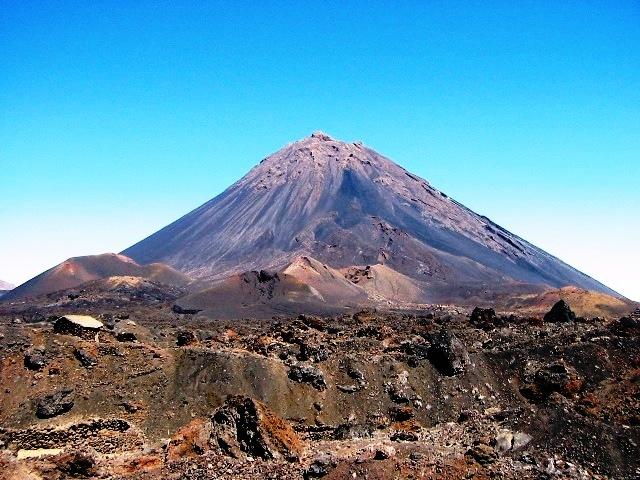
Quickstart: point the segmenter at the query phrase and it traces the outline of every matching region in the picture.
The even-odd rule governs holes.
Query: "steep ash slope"
[[[383,156],[360,144],[337,141],[320,132],[289,145],[265,159],[244,177],[220,195],[185,216],[123,252],[141,263],[164,262],[192,276],[218,280],[233,274],[264,268],[283,268],[297,256],[308,255],[335,268],[342,268],[354,265],[383,264],[415,280],[422,286],[426,301],[452,299],[489,292],[571,286],[616,295],[612,290],[465,207]]]

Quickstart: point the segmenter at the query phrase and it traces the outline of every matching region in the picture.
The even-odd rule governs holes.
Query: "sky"
[[[120,251],[220,193],[268,154],[319,129],[346,141],[361,140],[472,209],[633,299],[640,300],[640,7],[639,1],[371,2],[297,2],[79,1],[32,2],[0,0],[0,279],[18,284],[71,256]]]

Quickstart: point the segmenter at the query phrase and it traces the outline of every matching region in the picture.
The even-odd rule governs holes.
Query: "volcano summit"
[[[142,264],[157,262],[165,263],[193,277],[215,281],[248,271],[265,269],[280,271],[301,257],[310,257],[334,269],[383,265],[413,283],[421,302],[457,302],[471,298],[493,298],[497,295],[541,291],[570,286],[618,297],[617,293],[482,216],[475,213],[392,161],[360,143],[345,143],[318,132],[283,148],[264,159],[246,175],[221,194],[178,220],[122,252]]]

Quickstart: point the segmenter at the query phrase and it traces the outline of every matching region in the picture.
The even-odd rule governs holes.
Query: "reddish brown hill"
[[[610,318],[616,318],[633,311],[636,305],[632,302],[599,292],[590,291],[570,286],[559,289],[549,290],[536,295],[528,295],[514,296],[505,300],[502,306],[516,310],[523,314],[537,314],[546,313],[559,300],[565,300],[578,315],[585,316],[600,316]]]
[[[44,294],[75,287],[87,282],[115,276],[123,276],[140,277],[162,283],[173,285],[186,285],[189,281],[189,277],[166,265],[158,263],[147,265],[141,265],[130,258],[120,254],[108,253],[106,254],[77,257],[71,258],[48,270],[19,286],[4,296],[2,300],[9,300],[18,298],[33,297]]]

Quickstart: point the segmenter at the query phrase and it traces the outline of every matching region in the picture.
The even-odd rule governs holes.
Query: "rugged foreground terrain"
[[[105,279],[98,287],[62,292],[29,303],[0,303],[0,476],[13,479],[102,478],[256,478],[452,479],[457,478],[636,478],[640,477],[640,314],[635,313],[621,319],[576,318],[562,303],[547,316],[497,315],[489,309],[472,311],[437,305],[414,311],[356,311],[324,318],[312,316],[236,321],[213,320],[174,306],[184,291],[139,278]],[[90,315],[100,323],[69,315]]]

